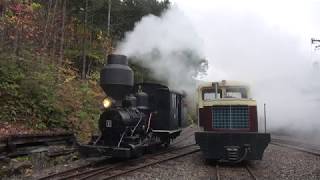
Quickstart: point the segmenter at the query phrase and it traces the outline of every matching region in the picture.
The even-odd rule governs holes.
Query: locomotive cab
[[[198,102],[197,106],[198,110],[198,124],[200,127],[201,131],[195,133],[196,142],[200,147],[203,154],[206,159],[216,160],[226,162],[232,162],[236,163],[245,160],[261,160],[265,149],[270,141],[270,134],[266,133],[258,133],[257,106],[256,101],[250,97],[250,92],[248,86],[238,82],[224,80],[220,82],[206,83],[198,87]]]

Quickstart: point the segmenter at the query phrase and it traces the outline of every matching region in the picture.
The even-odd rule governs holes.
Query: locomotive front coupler
[[[237,146],[224,146],[227,158],[222,160],[219,160],[219,162],[224,163],[229,163],[236,164],[244,160],[251,151],[251,147],[250,144],[244,144],[243,147]]]

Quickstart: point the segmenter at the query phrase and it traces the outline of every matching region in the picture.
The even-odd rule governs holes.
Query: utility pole
[[[313,62],[312,66],[313,66],[314,71],[319,73],[320,71],[319,62],[318,57],[320,55],[316,53],[316,51],[320,51],[320,39],[312,38],[311,39],[311,49],[312,47],[311,53],[313,53],[318,56],[315,57],[317,58],[313,58],[313,55],[311,54],[311,59]]]
[[[83,63],[82,61],[82,79],[86,79],[86,63],[87,65],[86,58],[86,41],[87,29],[86,25],[87,27],[87,21],[88,5],[88,0],[85,0],[84,18],[84,29],[83,42],[82,46],[83,44],[82,54],[83,58],[82,56]]]
[[[320,39],[311,38],[311,45],[315,45],[314,51],[315,50],[320,50]]]
[[[107,45],[105,52],[105,65],[107,62],[107,57],[109,53],[108,50],[110,39],[110,25],[111,9],[111,0],[108,0],[108,10],[107,25],[107,43],[106,47]]]
[[[266,120],[267,122],[266,111],[266,103],[264,103],[264,130],[266,134],[267,130],[267,125]]]
[[[108,0],[108,13],[107,28],[107,34],[109,38],[110,35],[110,22],[111,8],[111,0]]]

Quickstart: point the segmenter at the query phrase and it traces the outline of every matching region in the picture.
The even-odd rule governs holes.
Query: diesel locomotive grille
[[[212,122],[213,128],[233,129],[249,128],[249,107],[247,106],[216,106],[212,108]]]

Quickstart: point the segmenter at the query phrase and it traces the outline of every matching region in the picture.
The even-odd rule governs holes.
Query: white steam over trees
[[[180,10],[175,7],[172,7],[160,16],[160,17],[150,15],[143,18],[135,26],[134,30],[126,34],[125,39],[117,48],[118,53],[126,54],[132,61],[137,63],[146,68],[150,69],[152,77],[157,80],[166,83],[172,88],[189,92],[193,94],[194,92],[195,82],[194,78],[196,77],[205,75],[208,67],[207,61],[204,59],[202,49],[202,41],[194,30],[192,25],[188,19]]]
[[[175,0],[180,7],[188,17],[204,41],[204,54],[210,60],[207,81],[226,79],[250,82],[256,100],[260,105],[258,109],[263,110],[263,103],[267,104],[268,129],[277,132],[285,131],[296,135],[300,133],[309,139],[313,139],[319,142],[320,134],[319,128],[320,124],[320,74],[313,63],[319,60],[319,54],[315,52],[311,53],[310,38],[320,38],[319,13],[320,2],[312,1],[240,1],[232,0],[222,1],[208,0],[201,3],[184,0]],[[259,115],[263,115],[262,110]]]

